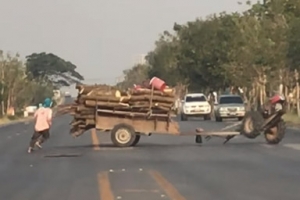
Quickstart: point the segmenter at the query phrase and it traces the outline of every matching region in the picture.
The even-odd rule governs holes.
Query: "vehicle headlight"
[[[244,107],[240,107],[239,110],[241,111],[245,111],[245,108]]]
[[[226,109],[222,107],[218,110],[223,111]]]

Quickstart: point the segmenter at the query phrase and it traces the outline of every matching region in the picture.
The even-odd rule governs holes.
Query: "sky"
[[[224,11],[231,12],[245,10],[246,6],[237,5],[238,0],[0,0],[0,49],[12,53],[18,53],[24,58],[32,53],[37,53],[42,52],[53,53],[66,60],[70,61],[78,67],[78,71],[85,77],[87,83],[100,83],[115,84],[117,77],[121,76],[123,70],[132,67],[134,55],[145,54],[154,48],[154,42],[164,30],[171,31],[175,22],[181,24],[194,20],[199,17],[203,18],[211,14]]]

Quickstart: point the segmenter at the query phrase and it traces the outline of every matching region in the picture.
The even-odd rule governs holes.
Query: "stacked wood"
[[[71,131],[71,135],[77,136],[83,133],[87,130],[95,127],[96,114],[98,115],[138,118],[157,118],[157,120],[170,120],[171,115],[173,117],[172,108],[175,102],[175,90],[167,88],[163,91],[159,91],[152,89],[143,88],[138,90],[120,91],[116,88],[105,85],[77,85],[78,95],[74,104],[66,106],[62,111],[67,112],[74,116],[73,121],[69,124],[72,126]]]

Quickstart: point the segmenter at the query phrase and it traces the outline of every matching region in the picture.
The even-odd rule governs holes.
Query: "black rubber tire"
[[[205,115],[204,116],[204,120],[211,120],[211,115],[209,114]]]
[[[131,146],[136,146],[140,140],[141,136],[141,135],[136,134],[135,140],[134,141]]]
[[[238,121],[242,121],[243,119],[243,117],[238,117]]]
[[[216,117],[215,116],[216,122],[222,122],[223,119],[220,117]]]
[[[281,142],[285,135],[286,129],[286,125],[285,121],[281,119],[277,125],[277,126],[273,127],[278,130],[276,130],[272,133],[271,131],[267,132],[264,133],[265,137],[266,140],[268,144],[277,144]]]
[[[135,131],[133,127],[127,124],[123,124],[123,123],[115,126],[111,131],[111,139],[114,145],[120,147],[128,147],[132,146],[132,145],[135,141],[137,134],[136,136]],[[128,133],[129,135],[129,140],[126,142],[121,143],[117,138],[118,138],[119,131],[122,130],[122,129]]]
[[[259,111],[250,111],[246,113],[242,122],[241,129],[241,134],[248,138],[253,139],[260,135],[261,131],[260,130],[264,122],[264,119],[262,115]]]
[[[182,114],[181,115],[181,121],[187,121],[188,120],[186,115]]]

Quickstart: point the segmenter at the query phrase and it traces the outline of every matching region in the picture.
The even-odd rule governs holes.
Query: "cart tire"
[[[133,145],[136,139],[136,136],[135,131],[133,127],[127,124],[117,124],[111,131],[111,139],[114,145],[118,146],[119,147],[128,147]]]
[[[136,134],[135,140],[134,141],[131,146],[136,146],[140,140],[141,136],[142,135]]]
[[[248,138],[253,139],[260,135],[260,130],[264,122],[264,119],[262,115],[259,111],[250,111],[246,113],[242,122],[241,129],[241,134]]]
[[[187,116],[183,114],[181,114],[181,121],[187,121]]]
[[[269,130],[264,133],[265,137],[266,140],[268,144],[277,144],[281,142],[285,135],[286,128],[286,124],[284,120],[281,119],[277,125],[273,127]]]
[[[196,135],[195,141],[196,143],[201,144],[202,142],[202,136],[200,135]]]

